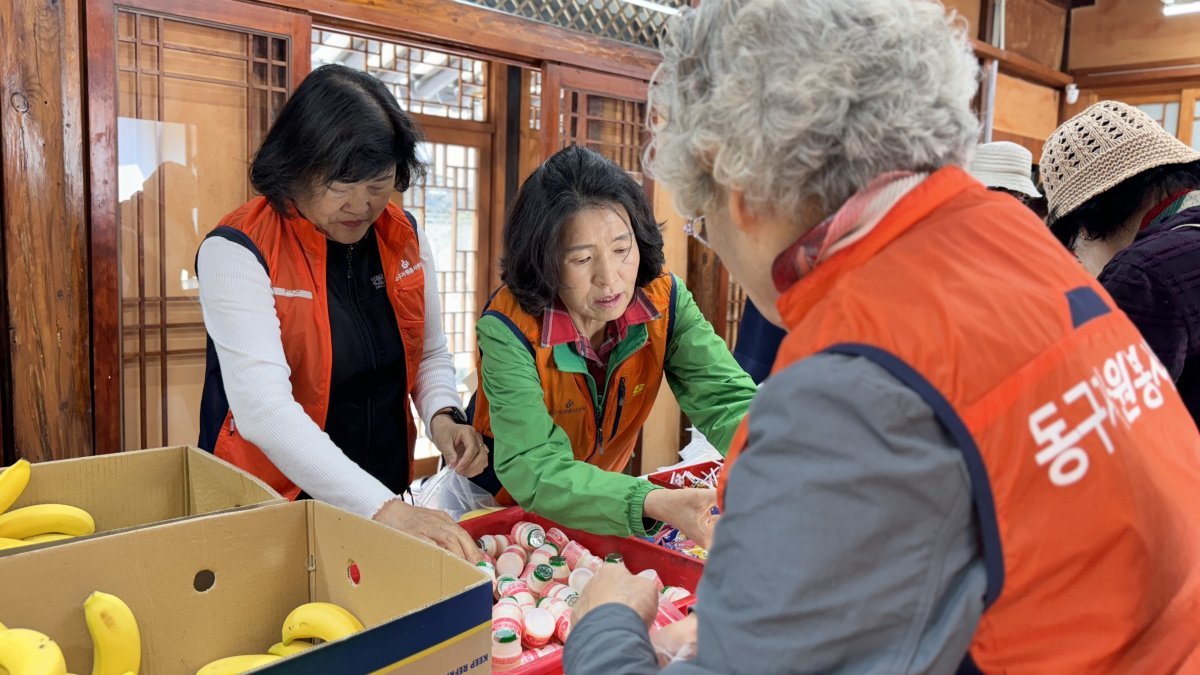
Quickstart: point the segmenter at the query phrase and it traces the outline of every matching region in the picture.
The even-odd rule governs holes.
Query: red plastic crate
[[[639,572],[647,568],[655,568],[664,585],[683,587],[693,594],[675,605],[684,611],[694,602],[696,590],[704,568],[701,561],[663,548],[653,543],[630,537],[626,538],[593,534],[561,526],[545,518],[525,511],[518,506],[506,509],[459,523],[470,535],[477,538],[485,534],[508,534],[514,524],[523,520],[535,523],[546,529],[556,527],[600,557],[613,552],[620,553],[631,572]],[[562,650],[522,666],[505,672],[514,675],[556,675],[562,673]]]
[[[651,483],[667,488],[676,488],[680,487],[671,481],[677,475],[682,476],[685,471],[692,473],[693,475],[700,476],[715,468],[719,470],[723,467],[723,461],[715,460],[649,474],[647,478]]]

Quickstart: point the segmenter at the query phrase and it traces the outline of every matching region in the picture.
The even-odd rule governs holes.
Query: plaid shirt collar
[[[554,304],[543,313],[541,343],[544,348],[573,342],[578,353],[586,359],[604,366],[607,357],[619,342],[625,338],[630,326],[647,323],[660,317],[661,313],[656,308],[641,288],[635,288],[633,300],[622,315],[607,325],[605,339],[598,349],[593,347],[589,338],[580,334],[561,300],[556,298]]]

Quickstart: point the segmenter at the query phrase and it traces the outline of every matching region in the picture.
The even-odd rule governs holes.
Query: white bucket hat
[[[968,172],[989,188],[1001,188],[1036,198],[1042,196],[1031,180],[1032,164],[1032,153],[1022,146],[1012,142],[1002,141],[982,144],[976,148],[974,157],[969,165]]]

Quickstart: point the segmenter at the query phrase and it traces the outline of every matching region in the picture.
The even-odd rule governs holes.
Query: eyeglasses
[[[685,223],[684,228],[685,233],[694,238],[700,243],[708,248],[709,244],[706,234],[705,216],[702,215],[689,220]]]

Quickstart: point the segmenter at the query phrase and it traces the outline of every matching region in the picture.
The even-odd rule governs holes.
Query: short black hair
[[[257,152],[250,168],[250,181],[256,191],[265,197],[278,213],[286,217],[292,213],[295,200],[305,192],[333,182],[354,183],[378,177],[394,166],[396,170],[395,188],[402,192],[424,176],[425,169],[417,154],[417,146],[423,139],[418,126],[401,108],[385,85],[369,74],[339,64],[320,66],[308,75],[280,111]]]
[[[1186,163],[1165,165],[1148,169],[1127,179],[1087,201],[1065,216],[1050,220],[1050,229],[1058,240],[1069,249],[1073,249],[1080,234],[1091,240],[1104,240],[1116,235],[1137,212],[1181,191],[1200,189],[1200,160]]]
[[[636,285],[643,288],[661,274],[665,263],[662,234],[642,186],[625,170],[595,151],[573,144],[556,153],[531,174],[521,187],[507,215],[503,235],[503,255],[501,261],[501,277],[525,312],[538,317],[553,304],[561,285],[559,272],[563,254],[563,234],[567,223],[579,212],[592,207],[623,207],[629,218],[640,256]]]

